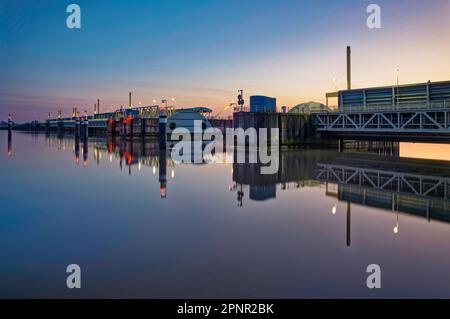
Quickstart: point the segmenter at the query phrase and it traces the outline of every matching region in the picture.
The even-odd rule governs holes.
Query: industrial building
[[[272,113],[276,112],[276,98],[269,97],[265,96],[251,96],[250,99],[250,112],[257,113]]]
[[[405,109],[437,109],[450,108],[450,81],[444,82],[429,82],[425,83],[404,85],[380,87],[347,90],[338,92],[338,96],[339,110],[344,112],[353,111],[378,110]]]

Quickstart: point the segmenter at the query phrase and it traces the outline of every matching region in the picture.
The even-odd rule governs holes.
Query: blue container
[[[269,97],[265,96],[251,96],[250,99],[250,112],[261,113],[267,112],[270,113],[276,112],[276,98]]]

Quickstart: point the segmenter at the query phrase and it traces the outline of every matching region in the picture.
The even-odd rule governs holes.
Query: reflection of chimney
[[[351,90],[351,47],[349,46],[347,46],[347,89],[350,90]]]
[[[349,202],[347,202],[347,222],[346,243],[349,248],[351,245],[351,203]]]

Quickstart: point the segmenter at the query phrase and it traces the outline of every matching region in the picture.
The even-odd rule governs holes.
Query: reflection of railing
[[[446,178],[434,176],[428,176],[416,174],[404,173],[362,168],[358,168],[347,166],[338,165],[318,164],[316,175],[317,180],[324,182],[334,183],[342,185],[350,185],[391,192],[400,193],[435,199],[450,200],[450,178]]]

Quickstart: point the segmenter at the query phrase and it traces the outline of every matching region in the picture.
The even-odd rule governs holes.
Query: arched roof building
[[[320,112],[329,111],[328,107],[321,103],[311,101],[305,103],[299,104],[294,107],[290,110],[289,109],[289,113],[294,114],[308,114],[316,112]]]

